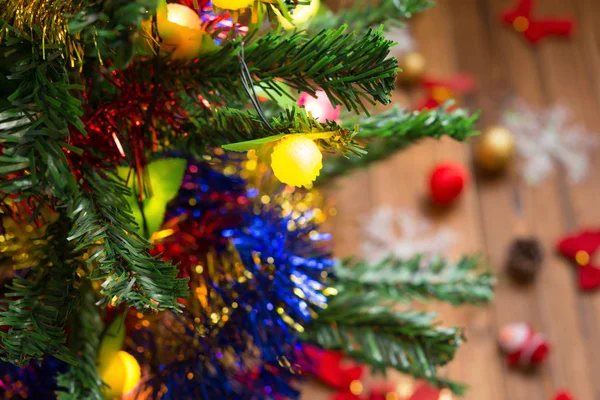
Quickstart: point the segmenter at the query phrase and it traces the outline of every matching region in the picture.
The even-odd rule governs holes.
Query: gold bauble
[[[501,126],[494,126],[487,129],[483,134],[476,150],[476,157],[478,165],[485,170],[489,172],[499,172],[505,169],[514,156],[515,145],[512,133],[507,129]]]
[[[103,393],[106,399],[122,398],[131,392],[137,385],[141,378],[141,369],[139,364],[133,356],[123,350],[116,353],[110,353],[105,357],[101,357],[98,361],[98,372],[102,380],[107,386],[103,389]]]
[[[164,53],[171,53],[172,59],[190,60],[199,56],[202,45],[203,36],[205,33],[202,28],[202,22],[196,11],[184,5],[173,3],[167,4],[162,2],[157,11],[157,22],[159,34],[162,39],[161,51]]]
[[[421,53],[414,51],[406,53],[399,63],[399,67],[403,70],[398,74],[398,82],[406,84],[413,84],[419,81],[423,76],[425,72],[425,68],[426,64],[424,56]]]

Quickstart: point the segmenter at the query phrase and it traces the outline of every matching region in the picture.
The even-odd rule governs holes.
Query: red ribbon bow
[[[466,74],[459,74],[446,79],[437,79],[428,77],[424,78],[422,84],[425,89],[427,98],[416,108],[417,110],[434,109],[442,105],[447,101],[453,99],[458,94],[463,94],[472,92],[476,86],[474,78],[470,75]]]
[[[516,6],[511,10],[503,13],[501,17],[504,23],[512,26],[518,32],[522,33],[525,38],[532,44],[536,44],[547,36],[562,36],[567,37],[571,35],[574,27],[574,21],[567,19],[548,18],[546,19],[534,19],[532,15],[534,0],[519,0]]]
[[[600,287],[600,267],[591,264],[592,258],[600,246],[600,231],[583,231],[581,233],[563,238],[558,242],[557,247],[558,251],[565,256],[575,261],[578,265],[578,277],[579,285],[582,290],[593,290]]]

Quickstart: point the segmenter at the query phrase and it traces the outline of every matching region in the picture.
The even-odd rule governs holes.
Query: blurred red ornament
[[[600,246],[600,231],[583,231],[583,232],[563,238],[557,243],[557,248],[560,253],[569,258],[575,261],[578,266],[578,281],[579,287],[583,290],[593,290],[600,287],[600,267],[592,264],[592,258]]]
[[[385,400],[390,398],[397,399],[398,397],[396,394],[395,388],[388,382],[382,382],[379,386],[371,388],[369,395],[367,398],[369,400]],[[389,394],[396,395],[395,398]]]
[[[342,108],[338,105],[337,107],[333,107],[325,91],[319,90],[314,97],[307,93],[302,93],[298,100],[298,105],[305,107],[306,111],[310,112],[315,119],[322,123],[329,121],[334,121],[338,119]]]
[[[559,392],[551,399],[554,400],[575,400],[574,398],[568,391],[564,390]]]
[[[509,365],[514,366],[518,365],[525,366],[532,366],[540,364],[547,358],[550,348],[546,339],[540,334],[535,332],[532,327],[525,323],[514,323],[506,326],[501,329],[498,335],[498,340],[500,347],[506,355],[506,358]]]
[[[574,28],[574,22],[569,19],[559,19],[555,18],[539,19],[535,19],[532,15],[534,4],[534,0],[518,0],[517,4],[511,10],[504,12],[501,16],[504,23],[513,27],[517,32],[522,33],[525,38],[531,43],[535,45],[547,36],[562,36],[567,37],[571,35]]]
[[[343,392],[350,392],[350,387],[353,382],[359,380],[362,376],[364,370],[362,366],[356,365],[342,365],[343,354],[331,351],[327,351],[308,345],[304,345],[302,349],[302,355],[308,359],[304,366],[304,370],[318,378],[330,387]]]
[[[458,95],[472,92],[476,87],[476,83],[473,77],[467,74],[459,74],[446,79],[437,79],[429,77],[425,77],[423,80],[423,86],[426,92],[426,98],[421,104],[416,107],[417,110],[434,109],[453,99]]]
[[[445,162],[437,165],[432,172],[430,179],[430,196],[433,202],[440,205],[447,205],[453,202],[460,194],[468,181],[468,171],[460,164],[452,162]]]
[[[424,382],[422,382],[417,385],[417,387],[411,396],[409,400],[438,400],[440,396],[440,390],[431,386]]]
[[[350,391],[336,393],[330,400],[385,400],[391,397],[390,394],[395,394],[395,390],[389,386],[391,385],[384,384],[384,386],[382,387],[371,388],[368,394],[360,395],[363,393],[354,393]],[[359,385],[362,385],[360,382]],[[437,400],[437,397],[434,399]]]
[[[331,397],[330,400],[361,400],[361,397],[351,392],[338,392]]]

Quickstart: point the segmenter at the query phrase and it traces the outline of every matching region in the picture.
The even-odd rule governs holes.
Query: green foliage
[[[152,257],[148,252],[151,245],[135,233],[135,224],[128,201],[129,191],[125,183],[105,177],[95,170],[90,170],[85,173],[86,180],[91,189],[91,193],[82,193],[69,210],[73,223],[73,228],[69,235],[69,240],[75,243],[78,248],[90,248],[91,252],[87,260],[88,264],[98,263],[90,277],[103,281],[101,293],[105,296],[100,303],[105,305],[110,302],[116,305],[124,302],[143,312],[162,310],[170,308],[177,310],[182,306],[177,302],[177,298],[187,297],[187,279],[177,278],[177,268],[157,257]]]
[[[326,160],[316,184],[323,184],[333,178],[347,173],[357,168],[363,168],[374,162],[381,160],[398,151],[424,138],[433,138],[438,139],[444,136],[463,141],[476,134],[473,127],[478,118],[478,114],[470,116],[462,109],[451,111],[447,110],[451,103],[434,110],[416,111],[410,111],[394,107],[379,114],[370,117],[350,116],[343,118],[344,124],[357,124],[361,129],[356,139],[365,139],[368,143],[365,149],[367,153],[363,157],[333,158]]]
[[[336,28],[345,23],[354,31],[361,32],[371,27],[384,23],[386,29],[403,24],[403,20],[410,18],[415,14],[433,6],[433,0],[367,0],[365,1],[356,1],[350,8],[343,8],[335,13],[328,9],[311,19],[308,23],[306,28],[310,35],[318,32],[323,29]]]
[[[65,346],[66,339],[65,326],[67,319],[76,308],[80,293],[76,287],[78,280],[77,270],[81,263],[77,257],[80,256],[66,238],[69,227],[69,219],[60,218],[48,227],[45,238],[46,242],[40,254],[39,265],[23,277],[19,276],[15,277],[10,285],[6,286],[5,298],[0,303],[0,326],[9,326],[8,332],[0,332],[0,359],[22,366],[26,365],[33,359],[41,359],[48,353],[69,363],[76,363],[75,355]]]
[[[65,156],[63,147],[68,147],[66,140],[69,134],[69,125],[83,132],[84,128],[79,118],[82,114],[82,106],[80,101],[72,95],[71,91],[81,89],[79,86],[70,84],[61,51],[47,54],[45,61],[38,52],[27,49],[27,45],[15,43],[1,51],[14,63],[4,73],[18,85],[17,89],[7,97],[7,102],[0,106],[0,126],[21,119],[17,125],[0,130],[0,142],[4,146],[3,153],[0,157],[0,175],[20,173],[10,179],[0,180],[0,191],[28,196],[50,195],[65,201],[78,189],[77,183]]]
[[[388,104],[390,94],[393,89],[398,61],[388,56],[392,42],[384,38],[382,30],[370,30],[358,39],[354,33],[346,33],[346,26],[333,30],[325,30],[312,37],[301,32],[285,37],[271,31],[258,38],[251,35],[225,44],[211,56],[200,58],[198,62],[171,66],[162,78],[173,87],[194,87],[188,92],[195,96],[199,94],[211,103],[220,104],[225,98],[229,101],[247,99],[242,83],[240,58],[242,54],[255,85],[277,93],[284,93],[283,83],[300,92],[314,93],[320,88],[326,92],[334,105],[342,104],[350,110],[367,112],[364,102]]]
[[[333,151],[346,155],[363,153],[360,145],[354,139],[356,132],[342,128],[336,122],[332,121],[321,123],[313,118],[302,108],[295,106],[268,121],[260,117],[256,112],[224,107],[211,111],[206,109],[202,111],[203,114],[195,118],[190,118],[189,122],[194,126],[188,130],[192,133],[185,138],[173,138],[176,148],[184,152],[191,152],[194,156],[202,155],[206,150],[206,146],[220,146],[235,151],[242,151],[272,142],[288,134],[307,134],[317,138],[323,134],[331,134],[331,138],[318,140],[322,148],[327,151]],[[235,145],[226,145],[229,143],[235,143]]]
[[[73,35],[77,34],[81,36],[83,42],[87,44],[86,55],[92,57],[97,57],[101,60],[110,59],[115,68],[124,68],[130,63],[138,51],[143,47],[146,40],[142,31],[142,24],[154,14],[157,4],[157,0],[115,0],[91,2],[74,16],[68,24],[69,32]]]
[[[426,379],[433,384],[448,387],[456,393],[465,391],[462,385],[442,379],[437,376],[437,368],[444,365],[453,359],[455,352],[464,340],[461,331],[456,328],[439,328],[435,321],[435,314],[399,310],[397,304],[411,300],[436,299],[456,305],[466,304],[484,304],[491,300],[494,280],[490,272],[482,268],[476,258],[466,257],[455,264],[438,258],[422,266],[422,256],[409,260],[385,260],[375,265],[370,265],[363,261],[346,260],[337,264],[328,282],[339,293],[329,300],[328,306],[306,330],[304,338],[324,348],[343,351],[352,357],[381,371],[391,367],[415,377]]]
[[[353,359],[371,366],[377,371],[384,372],[387,366],[417,378],[424,379],[437,386],[448,387],[456,393],[461,393],[465,390],[462,385],[448,381],[437,376],[437,368],[446,364],[452,360],[457,349],[464,340],[461,331],[455,328],[436,327],[434,322],[435,314],[412,311],[398,311],[390,305],[382,305],[378,293],[360,292],[340,287],[338,295],[329,299],[328,307],[319,313],[318,318],[307,327],[303,335],[303,339],[325,349],[342,351]]]
[[[364,261],[348,259],[338,263],[334,268],[334,281],[337,286],[342,286],[347,290],[361,291],[366,290],[376,293],[384,300],[398,301],[434,299],[450,303],[454,305],[468,304],[484,304],[492,300],[494,279],[489,270],[481,268],[480,260],[475,257],[463,257],[459,262],[452,262],[436,256],[424,266],[420,255],[409,260],[401,260],[390,258],[373,265]]]
[[[188,295],[185,280],[175,279],[178,269],[149,255],[150,244],[135,233],[136,227],[127,199],[130,192],[125,185],[110,179],[89,165],[78,166],[78,175],[84,178],[78,182],[64,151],[81,154],[81,150],[67,144],[70,126],[84,132],[84,127],[79,117],[82,113],[82,103],[70,92],[81,88],[70,84],[60,52],[49,54],[43,60],[39,52],[21,51],[23,45],[14,42],[15,52],[21,54],[10,70],[11,76],[19,82],[18,89],[8,97],[9,104],[0,109],[0,124],[10,123],[17,118],[23,119],[15,126],[1,129],[0,141],[5,146],[0,157],[0,191],[26,198],[32,197],[38,199],[41,205],[46,201],[57,202],[68,211],[68,217],[73,220],[72,231],[67,235],[69,241],[75,241],[78,250],[90,249],[93,255],[87,261],[96,269],[93,274],[94,279],[105,279],[102,292],[106,296],[102,303],[106,304],[113,299],[118,303],[126,301],[143,311],[180,307],[176,299]]]
[[[73,354],[77,354],[78,362],[70,367],[69,371],[58,375],[57,380],[59,388],[57,395],[59,400],[103,400],[101,389],[103,384],[96,368],[96,356],[99,343],[99,338],[103,325],[99,314],[93,289],[89,280],[84,280],[81,287],[81,304],[78,310],[72,314],[68,324],[70,333],[68,342],[68,346]]]

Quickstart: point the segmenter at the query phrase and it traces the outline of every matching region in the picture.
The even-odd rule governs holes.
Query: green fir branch
[[[82,114],[82,103],[71,92],[82,88],[70,83],[61,51],[48,54],[44,60],[38,50],[32,50],[22,43],[15,43],[10,46],[1,48],[0,53],[5,56],[0,74],[13,82],[10,88],[12,91],[0,105],[0,143],[3,147],[0,164],[0,191],[4,193],[18,194],[24,197],[31,196],[49,195],[62,200],[68,200],[79,189],[63,150],[69,134],[69,125],[83,132],[85,127],[79,118]]]
[[[165,70],[162,79],[172,87],[187,88],[195,99],[199,95],[213,104],[221,104],[225,98],[229,101],[244,99],[248,101],[241,76],[241,61],[237,58],[242,56],[255,85],[279,93],[284,93],[282,83],[298,91],[314,94],[319,88],[325,91],[334,105],[342,104],[349,110],[368,112],[364,104],[388,104],[391,91],[395,88],[394,83],[397,70],[397,60],[388,57],[392,42],[384,38],[381,28],[375,31],[370,30],[358,39],[354,33],[346,33],[346,25],[338,29],[325,30],[310,38],[304,31],[288,36],[282,36],[274,31],[257,38],[250,36],[226,43],[215,53],[202,57],[195,62],[178,66],[174,64]]]
[[[99,261],[93,276],[97,279],[107,279],[103,283],[104,305],[113,300],[117,303],[126,302],[142,311],[154,311],[169,308],[180,308],[177,298],[187,296],[186,280],[176,279],[178,268],[153,257],[149,254],[150,244],[144,239],[135,234],[133,218],[125,196],[129,193],[128,187],[101,174],[90,166],[79,166],[79,175],[85,178],[78,183],[64,150],[78,154],[82,151],[67,144],[70,126],[84,132],[84,127],[79,117],[82,112],[81,102],[70,93],[81,88],[69,84],[63,60],[59,52],[48,55],[45,60],[36,52],[22,51],[23,45],[16,45],[15,51],[19,57],[13,57],[17,62],[11,66],[11,77],[19,82],[18,87],[8,98],[8,102],[0,111],[0,127],[18,116],[24,116],[23,121],[14,126],[0,130],[0,141],[4,146],[0,162],[0,191],[26,198],[31,196],[41,200],[49,198],[68,208],[74,224],[68,239],[76,241],[77,250],[94,249],[88,262]]]
[[[439,257],[435,257],[424,265],[421,255],[408,260],[401,260],[389,258],[372,265],[365,261],[348,259],[337,263],[334,267],[332,281],[336,287],[342,286],[348,290],[364,290],[376,293],[385,301],[399,301],[435,299],[449,303],[455,306],[465,304],[485,304],[492,300],[493,294],[494,277],[490,271],[481,267],[480,259],[473,257],[463,257],[459,262],[451,262]]]
[[[90,193],[82,194],[69,211],[74,223],[68,239],[76,243],[78,249],[87,248],[92,249],[88,259],[88,263],[98,262],[91,279],[103,280],[101,293],[105,296],[98,304],[120,304],[124,302],[143,312],[171,309],[179,310],[182,306],[176,299],[188,297],[187,279],[177,278],[178,269],[173,265],[149,254],[151,245],[136,233],[135,224],[127,198],[130,191],[124,182],[117,181],[118,178],[110,179],[93,170],[88,170],[85,175],[86,181],[90,188]]]
[[[435,314],[412,311],[396,311],[391,307],[381,305],[379,296],[375,293],[367,293],[341,289],[336,297],[330,298],[327,308],[319,313],[318,317],[308,326],[303,334],[303,340],[325,349],[341,351],[353,359],[366,364],[381,372],[390,367],[419,379],[425,379],[436,386],[449,388],[456,393],[463,393],[464,386],[438,377],[438,368],[452,360],[457,349],[464,340],[462,332],[456,328],[447,328],[437,327],[434,321]]]
[[[57,396],[59,400],[102,400],[104,397],[101,391],[103,384],[96,368],[96,362],[97,352],[100,341],[100,333],[104,328],[96,304],[96,298],[90,280],[85,280],[81,288],[81,306],[69,319],[69,334],[68,346],[78,358],[77,364],[70,366],[69,370],[57,376],[58,387]]]
[[[121,69],[126,67],[131,62],[138,52],[144,48],[146,39],[143,37],[142,28],[144,21],[148,21],[155,14],[158,0],[114,0],[108,1],[90,2],[70,19],[68,26],[70,35],[79,35],[81,39],[87,46],[85,55],[103,60],[110,60],[112,66]]]
[[[478,112],[470,117],[463,109],[449,110],[450,103],[437,109],[421,111],[410,111],[396,107],[390,109],[369,117],[349,116],[343,119],[344,125],[358,124],[360,130],[356,139],[364,139],[369,142],[366,147],[367,154],[361,157],[333,157],[325,160],[322,171],[316,182],[318,185],[323,184],[335,177],[348,173],[357,168],[364,168],[374,162],[379,161],[412,144],[425,138],[433,138],[438,139],[445,135],[456,140],[463,141],[476,134],[473,127],[478,118]]]
[[[384,24],[386,30],[395,26],[402,26],[405,20],[411,18],[417,13],[421,12],[429,8],[434,4],[432,0],[367,0],[365,1],[355,2],[350,8],[343,8],[334,13],[328,8],[309,20],[306,28],[309,34],[312,35],[324,29],[336,28],[347,23],[352,31],[365,32],[368,28]]]
[[[0,302],[0,326],[9,326],[8,332],[0,332],[0,359],[22,366],[26,365],[33,359],[42,359],[46,354],[51,354],[57,358],[72,364],[76,363],[75,355],[65,346],[66,339],[65,326],[67,319],[76,307],[79,299],[79,292],[76,286],[78,279],[77,270],[81,263],[76,252],[66,238],[69,228],[68,219],[63,216],[49,226],[44,237],[46,243],[41,250],[39,264],[25,275],[15,277],[11,284],[6,285],[5,299]]]
[[[322,124],[316,120],[303,108],[295,106],[268,120],[263,119],[257,112],[224,107],[213,110],[205,109],[199,112],[197,116],[189,118],[188,136],[184,137],[173,137],[168,140],[180,151],[199,157],[206,153],[207,148],[222,146],[229,144],[269,138],[277,135],[298,134],[333,133],[330,139],[318,139],[320,146],[326,151],[336,152],[345,155],[351,155],[363,154],[362,146],[354,140],[356,132],[345,129],[332,120]]]

